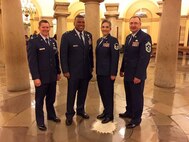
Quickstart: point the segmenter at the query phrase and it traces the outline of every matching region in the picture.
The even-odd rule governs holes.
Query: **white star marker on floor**
[[[110,134],[108,133],[112,134],[113,134],[113,133],[116,129],[116,122],[112,122],[112,121],[108,123],[104,124],[102,124],[100,120],[96,120],[92,125],[92,129],[90,130],[97,131],[99,133]]]

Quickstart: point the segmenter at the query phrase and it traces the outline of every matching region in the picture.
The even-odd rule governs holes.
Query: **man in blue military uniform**
[[[44,99],[46,96],[46,100],[47,118],[49,120],[51,120],[57,123],[61,121],[56,115],[55,110],[53,105],[55,101],[56,89],[56,81],[60,79],[60,74],[61,72],[59,67],[59,63],[57,47],[56,43],[54,39],[49,37],[49,34],[50,26],[47,20],[41,20],[39,23],[39,29],[40,33],[35,37],[31,38],[29,41],[27,50],[29,66],[32,78],[34,80],[35,90],[35,102],[36,100],[35,109],[37,125],[40,130],[45,130],[47,129],[44,123],[44,119],[43,106]]]
[[[77,15],[74,20],[74,24],[75,28],[71,31],[65,32],[62,36],[60,48],[60,51],[61,65],[64,76],[68,79],[67,103],[66,120],[66,124],[67,126],[71,125],[73,120],[72,119],[75,113],[74,109],[74,105],[76,94],[77,92],[77,115],[81,116],[83,118],[88,120],[89,116],[85,111],[85,103],[87,92],[89,80],[90,80],[92,76],[93,66],[93,57],[92,40],[92,36],[89,32],[85,31],[84,32],[85,24],[84,17],[80,15]]]
[[[134,16],[130,18],[129,22],[129,26],[132,33],[126,37],[126,40],[124,48],[124,55],[121,68],[120,71],[120,76],[123,77],[124,75],[124,84],[126,95],[126,100],[127,104],[126,108],[126,112],[118,114],[122,118],[129,118],[131,119],[130,123],[125,126],[128,128],[133,128],[140,124],[142,119],[141,118],[143,110],[144,97],[143,96],[144,87],[146,76],[147,78],[146,71],[147,67],[149,63],[151,52],[151,46],[152,44],[150,35],[149,35],[141,30],[141,21],[140,17],[136,16]]]
[[[110,35],[111,27],[111,22],[105,19],[106,20],[103,20],[101,25],[101,29],[103,36],[103,37],[97,40],[96,55],[96,69],[98,86],[102,102],[103,102],[104,109],[103,113],[97,116],[97,119],[102,119],[102,123],[107,123],[111,121],[113,121],[114,117],[113,113],[114,103],[114,83],[116,78],[118,66],[119,56],[119,47],[118,40],[114,37]]]

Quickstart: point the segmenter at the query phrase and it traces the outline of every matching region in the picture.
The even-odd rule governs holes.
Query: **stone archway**
[[[139,1],[139,0],[137,1],[132,3],[129,8],[125,11],[124,19],[125,31],[124,36],[128,35],[130,33],[129,26],[128,22],[130,17],[134,15],[139,11],[142,9],[142,11],[146,12],[146,17],[142,18],[142,28],[146,30],[148,34],[149,34],[153,37],[152,38],[153,43],[157,43],[158,33],[159,26],[159,22],[160,18],[156,13],[159,9],[157,4],[154,2],[149,0],[143,1]]]

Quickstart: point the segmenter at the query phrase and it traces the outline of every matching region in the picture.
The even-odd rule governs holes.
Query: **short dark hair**
[[[79,14],[75,16],[74,20],[75,22],[76,18],[86,18],[82,15]]]
[[[42,23],[48,23],[50,25],[48,21],[46,20],[40,20],[39,23],[39,27],[40,27]]]
[[[111,28],[111,24],[112,25],[110,21],[106,19],[104,19],[101,24],[102,25],[104,23],[108,23]]]
[[[141,18],[138,16],[135,15],[133,16],[128,20],[131,20],[133,18],[138,18],[141,23]]]

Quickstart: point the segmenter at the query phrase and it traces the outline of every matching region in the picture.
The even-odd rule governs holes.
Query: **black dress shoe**
[[[48,120],[58,123],[62,122],[61,121],[61,119],[57,117],[53,118],[48,118]]]
[[[73,120],[72,119],[68,119],[68,117],[65,122],[67,126],[70,126],[72,124]]]
[[[98,114],[97,119],[104,119],[106,115],[103,113],[99,115]]]
[[[47,129],[47,128],[44,124],[42,125],[37,125],[38,129],[42,131],[46,131]]]
[[[136,123],[130,123],[126,125],[126,128],[130,129],[134,128],[139,125],[140,125],[140,123],[134,124]]]
[[[119,113],[119,117],[124,118],[132,118],[132,116],[125,112],[126,113]]]
[[[109,122],[114,120],[112,119],[114,118],[106,117],[105,117],[102,121],[103,122],[100,122],[104,124]]]
[[[77,113],[78,116],[80,116],[85,119],[89,119],[89,115],[85,113]]]

